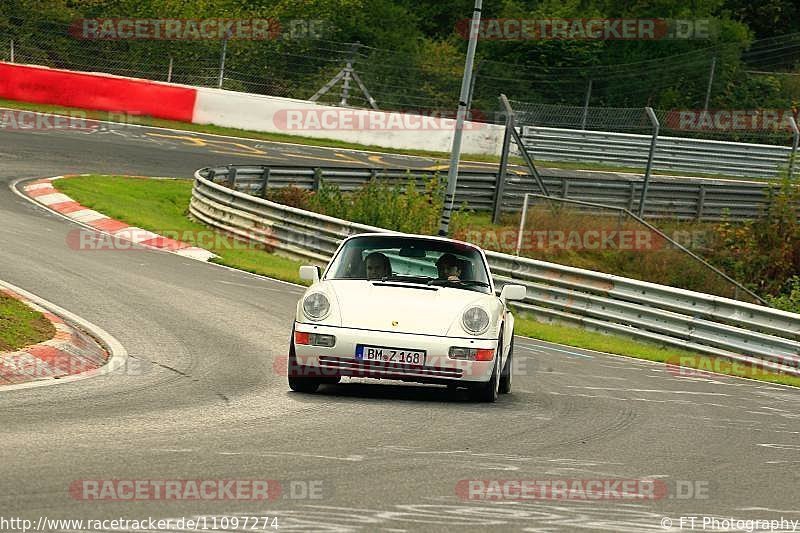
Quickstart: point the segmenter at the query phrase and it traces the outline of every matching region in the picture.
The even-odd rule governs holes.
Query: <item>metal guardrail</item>
[[[545,320],[571,323],[602,332],[611,332],[700,352],[759,364],[800,376],[800,315],[729,299],[501,253],[486,252],[497,286],[512,282],[526,285],[527,298],[517,306]],[[210,180],[210,168],[196,171],[190,209],[192,216],[214,228],[247,239],[259,241],[287,256],[321,265],[327,264],[341,239],[356,233],[386,230],[342,220],[278,204],[221,185]]]
[[[758,216],[768,205],[770,187],[777,187],[768,183],[704,178],[656,177],[650,179],[644,218],[662,218],[709,221],[753,219]],[[420,181],[429,179],[436,173],[423,170],[350,168],[342,167],[303,167],[246,165],[229,165],[211,168],[209,176],[215,181],[223,182],[238,190],[263,197],[265,182],[268,188],[278,188],[290,185],[313,190],[322,180],[337,184],[343,191],[353,191],[368,181],[375,178],[401,184],[412,178]],[[643,184],[641,177],[630,174],[552,169],[540,169],[541,176],[551,195],[572,200],[598,203],[637,212]],[[497,183],[497,171],[468,171],[460,170],[456,200],[457,207],[466,201],[473,210],[491,210],[494,206]],[[501,207],[504,212],[520,211],[525,193],[538,193],[539,189],[532,176],[525,174],[510,174],[503,188]]]
[[[693,172],[734,176],[772,178],[779,176],[781,171],[789,171],[793,148],[782,146],[718,141],[679,137],[659,136],[654,155],[653,169],[664,171]],[[644,169],[647,163],[652,137],[647,135],[528,126],[522,127],[522,141],[527,151],[538,161],[586,162],[617,165]]]

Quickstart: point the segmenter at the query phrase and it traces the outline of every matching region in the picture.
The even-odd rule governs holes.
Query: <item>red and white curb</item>
[[[216,257],[213,253],[203,248],[192,246],[184,242],[162,236],[144,229],[132,226],[85,207],[54,188],[52,181],[70,176],[70,175],[38,179],[30,182],[23,186],[24,194],[46,208],[94,230],[98,232],[110,235],[114,238],[148,248],[171,252],[186,257],[203,261]]]
[[[31,308],[42,313],[55,327],[56,333],[52,339],[12,352],[0,352],[0,391],[69,382],[108,373],[122,368],[127,358],[127,352],[117,340],[97,326],[35,295],[4,281],[0,281],[0,292],[24,303]]]

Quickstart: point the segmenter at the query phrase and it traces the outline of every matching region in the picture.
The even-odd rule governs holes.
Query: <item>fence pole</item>
[[[482,0],[475,0],[472,19],[470,25],[470,33],[466,59],[461,86],[455,128],[452,145],[445,197],[438,232],[439,236],[447,236],[449,229],[450,220],[455,198],[464,121],[467,111],[467,103],[469,88],[478,36],[481,14]]]
[[[167,77],[167,82],[171,82],[173,70],[173,58],[174,57],[170,56],[169,61]]]
[[[15,52],[14,41],[13,38],[10,42],[10,62],[13,63],[15,62]]]
[[[517,146],[537,184],[541,192],[545,195],[549,196],[549,192],[546,187],[542,178],[522,139],[516,129],[516,125],[514,121],[514,127],[510,128],[510,131]],[[499,98],[504,109],[508,115],[515,115],[505,94],[501,94]]]
[[[589,104],[591,96],[592,88],[592,79],[589,79],[588,84],[584,105],[582,120],[582,124],[581,129],[585,131],[586,127]]]
[[[518,232],[517,242],[516,244],[515,255],[519,256],[521,249],[524,227],[525,222],[527,214],[527,210],[529,199],[531,193],[526,193],[524,196],[523,206],[521,216]]]
[[[350,86],[350,82],[352,69],[352,63],[348,61],[344,70],[343,82],[341,95],[340,106],[347,107],[348,105],[348,99]]]
[[[507,114],[499,168],[496,182],[494,200],[492,220],[492,224],[499,224],[500,219],[502,212],[502,203],[506,178],[511,136],[510,129],[514,127],[514,120],[512,114]]]
[[[360,43],[357,42],[352,45],[351,51],[344,70],[343,83],[341,95],[340,106],[347,107],[350,88],[350,82],[353,71],[354,73],[353,67],[356,57],[358,47]]]
[[[797,123],[794,117],[790,115],[790,125],[793,131],[793,140],[792,149],[789,160],[788,174],[789,180],[793,179],[794,169],[797,157],[798,147],[800,143],[800,131],[798,127]]]
[[[708,109],[709,103],[712,87],[715,71],[716,61],[718,57],[714,56],[711,63],[709,75],[709,79],[707,89],[704,106],[704,110],[707,111]]]
[[[645,204],[649,185],[649,181],[652,169],[660,126],[658,120],[652,108],[647,106],[645,110],[653,126],[653,132],[649,152],[648,160],[645,172],[642,189],[638,212],[638,217],[643,218],[644,214]]]
[[[223,38],[222,46],[220,64],[220,68],[218,84],[218,88],[222,89],[223,85],[225,64],[227,48],[228,34]]]

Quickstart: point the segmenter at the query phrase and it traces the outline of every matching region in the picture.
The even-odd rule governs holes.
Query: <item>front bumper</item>
[[[450,347],[455,346],[482,349],[497,349],[497,339],[485,338],[459,338],[347,328],[295,322],[295,331],[331,335],[336,337],[335,346],[327,347],[294,344],[296,363],[289,368],[290,375],[312,377],[340,377],[344,376],[399,380],[428,383],[487,382],[491,377],[495,361],[475,361],[452,359],[448,356]],[[390,362],[357,360],[355,356],[357,344],[426,351],[425,366],[416,367]]]

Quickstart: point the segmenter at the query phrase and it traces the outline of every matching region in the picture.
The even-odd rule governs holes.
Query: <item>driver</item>
[[[372,252],[366,256],[365,260],[366,274],[367,279],[381,279],[385,277],[391,276],[391,264],[389,258],[380,252]]]
[[[444,253],[436,262],[439,279],[446,279],[452,281],[460,281],[461,269],[458,259],[452,253]]]

